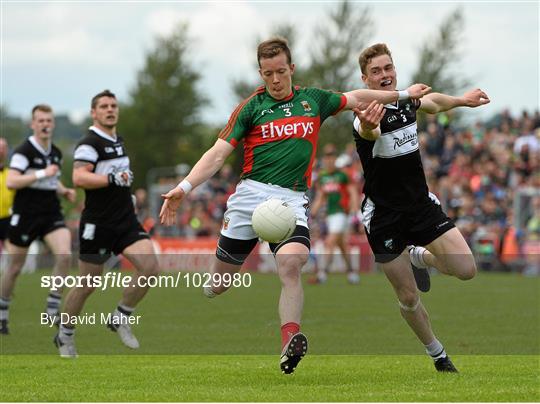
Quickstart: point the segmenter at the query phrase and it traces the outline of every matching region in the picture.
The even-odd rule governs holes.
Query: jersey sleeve
[[[317,102],[320,111],[321,123],[330,116],[336,114],[342,110],[348,102],[344,94],[316,88],[307,88],[307,93]]]
[[[253,108],[250,97],[237,106],[231,115],[226,126],[221,131],[219,134],[219,138],[225,140],[233,146],[236,147],[239,142],[248,134],[252,126],[252,116]]]
[[[19,152],[15,152],[12,156],[10,163],[9,168],[12,169],[16,170],[22,173],[24,173],[27,169],[29,165],[29,161],[27,157],[23,154]]]
[[[97,162],[99,156],[96,148],[92,145],[83,141],[77,146],[74,152],[74,161],[79,161],[86,162],[94,164]]]

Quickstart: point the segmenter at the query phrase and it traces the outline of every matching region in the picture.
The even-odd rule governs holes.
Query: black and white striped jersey
[[[416,116],[416,111],[420,106],[420,102],[416,100],[405,100],[391,104],[385,105],[385,114],[380,124],[381,136],[375,141],[366,140],[359,135],[360,127],[360,120],[356,116],[353,123],[353,133],[358,153],[362,162],[365,178],[364,193],[377,205],[381,205],[399,211],[406,211],[412,209],[420,203],[429,202],[428,189],[419,150]]]
[[[130,170],[130,161],[125,149],[122,136],[112,137],[95,126],[91,126],[87,135],[77,144],[74,154],[74,161],[91,163],[94,167],[92,172],[102,175]],[[94,223],[106,224],[123,221],[135,215],[129,187],[120,187],[110,184],[106,187],[95,189],[85,189],[86,196],[84,209],[82,213],[81,220]]]
[[[13,209],[13,213],[50,214],[60,212],[60,204],[57,193],[60,171],[58,171],[57,175],[52,177],[47,177],[37,180],[28,186],[17,190],[14,198]],[[47,151],[37,142],[34,136],[30,136],[26,141],[15,149],[10,161],[10,169],[16,170],[23,174],[31,174],[48,166],[54,164],[61,168],[62,158],[62,152],[52,143]]]

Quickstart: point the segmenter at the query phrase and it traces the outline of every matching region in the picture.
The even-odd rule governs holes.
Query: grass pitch
[[[238,289],[212,300],[203,298],[199,289],[191,288],[152,289],[137,311],[142,321],[134,329],[142,348],[134,352],[122,346],[117,337],[99,324],[78,327],[76,339],[80,357],[76,360],[60,360],[52,343],[55,330],[39,325],[39,313],[44,305],[46,290],[39,288],[40,274],[20,276],[11,311],[11,335],[0,338],[0,401],[394,401],[540,401],[540,280],[504,274],[481,274],[469,283],[442,276],[432,277],[432,291],[421,296],[431,316],[434,329],[460,371],[458,375],[438,374],[416,339],[400,317],[392,290],[383,276],[378,274],[364,276],[360,286],[347,285],[343,276],[332,276],[326,285],[306,285],[303,330],[309,337],[310,352],[291,377],[279,373],[279,324],[277,306],[280,285],[276,275],[254,275],[252,287]],[[93,294],[84,309],[89,313],[111,312],[120,297],[119,288]]]

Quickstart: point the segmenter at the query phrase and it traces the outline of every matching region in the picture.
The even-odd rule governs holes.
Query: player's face
[[[323,158],[323,165],[326,170],[333,171],[336,167],[335,162],[336,164],[336,155],[334,154],[325,154]]]
[[[118,105],[116,99],[111,97],[104,96],[98,99],[95,107],[91,111],[91,115],[94,123],[105,128],[112,129],[115,127],[118,121],[119,111]]]
[[[33,131],[34,135],[39,139],[43,140],[47,140],[51,138],[55,126],[54,117],[51,112],[47,112],[36,110],[33,115],[33,117],[30,126]]]
[[[267,90],[274,99],[278,100],[282,100],[290,95],[292,87],[292,74],[293,76],[295,65],[287,63],[287,57],[285,53],[282,52],[272,58],[261,59],[259,72],[266,85]]]
[[[367,74],[362,74],[362,79],[369,89],[380,90],[388,90],[392,91],[396,90],[397,80],[396,72],[392,60],[388,55],[384,54],[371,59],[370,63],[366,66]]]

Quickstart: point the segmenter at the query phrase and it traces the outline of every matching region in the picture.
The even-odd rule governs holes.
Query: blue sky
[[[90,98],[105,87],[113,90],[121,100],[127,100],[130,88],[134,86],[137,71],[143,66],[145,52],[152,48],[156,35],[168,34],[178,21],[188,21],[194,42],[193,62],[203,76],[200,89],[209,93],[212,103],[204,112],[203,117],[207,122],[224,123],[235,105],[235,100],[231,90],[231,79],[246,77],[256,78],[254,38],[268,36],[272,27],[281,22],[293,22],[307,29],[293,51],[297,63],[302,63],[313,27],[324,22],[324,16],[336,5],[331,2],[185,2],[163,1],[151,2],[32,2],[3,0],[1,7],[1,101],[12,113],[27,118],[33,105],[42,102],[50,103],[57,113],[67,113],[76,119],[88,112]],[[488,107],[470,112],[472,118],[488,116],[507,107],[515,113],[539,108],[539,9],[538,2],[395,2],[354,2],[359,7],[369,5],[375,25],[375,31],[369,43],[386,42],[392,50],[401,87],[408,86],[411,73],[417,63],[418,48],[458,4],[464,9],[465,30],[461,47],[463,57],[457,69],[473,79],[474,84],[487,92],[493,101]],[[356,63],[357,55],[351,55],[351,63]],[[362,86],[358,75],[358,87]]]

